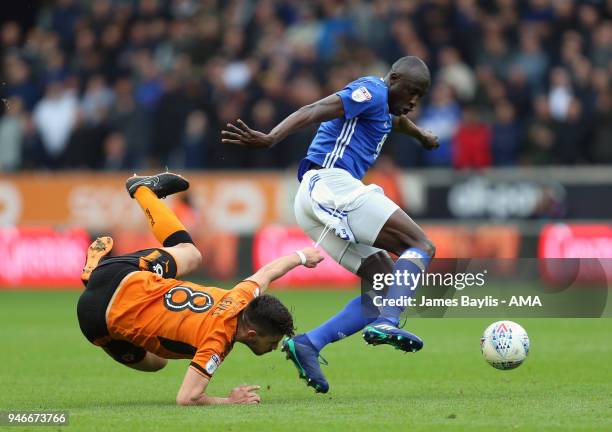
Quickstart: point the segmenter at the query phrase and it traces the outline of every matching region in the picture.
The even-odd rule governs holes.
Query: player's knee
[[[202,255],[195,245],[190,245],[192,246],[190,251],[191,259],[192,270],[194,270],[201,265],[202,261]]]
[[[202,262],[202,255],[195,245],[189,243],[185,243],[182,247],[183,248],[182,259],[182,268],[184,269],[184,273],[189,273],[193,271],[199,267]]]
[[[435,244],[430,240],[430,239],[426,238],[425,239],[421,241],[421,245],[418,247],[429,256],[433,258],[435,256],[436,250]]]
[[[160,357],[156,358],[154,362],[151,363],[151,367],[150,371],[153,372],[159,371],[167,366],[168,360],[164,358],[158,358]]]
[[[147,372],[157,372],[167,366],[168,360],[164,358],[159,357],[148,352],[146,356],[141,362],[133,364],[132,365],[128,364],[127,366],[140,371]]]
[[[401,251],[399,251],[398,255],[404,251],[411,248],[416,248],[420,250],[429,256],[434,257],[436,252],[436,248],[433,242],[428,238],[424,236],[420,238],[415,238],[409,235],[400,237],[401,245]]]

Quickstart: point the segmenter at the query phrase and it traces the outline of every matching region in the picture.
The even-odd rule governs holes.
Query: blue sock
[[[375,320],[375,314],[363,312],[362,308],[361,295],[350,301],[342,310],[320,326],[304,334],[313,347],[319,351],[328,344],[356,333]],[[301,343],[300,336],[296,340]]]
[[[401,275],[400,284],[395,283],[390,286],[387,293],[386,299],[393,299],[397,300],[402,298],[402,296],[411,297],[415,295],[417,286],[413,286],[416,277],[422,278],[418,274],[423,273],[431,261],[431,257],[421,250],[417,248],[409,248],[400,255],[393,268],[392,274],[396,275],[399,271]],[[402,306],[382,306],[380,309],[380,317],[375,321],[379,322],[383,321],[391,324],[395,326],[399,326],[400,317],[401,313],[406,309]]]

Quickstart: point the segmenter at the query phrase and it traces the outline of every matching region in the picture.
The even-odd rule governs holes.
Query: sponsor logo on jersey
[[[351,97],[355,102],[359,102],[359,103],[371,100],[372,96],[365,86],[361,86],[352,92]]]
[[[220,365],[221,361],[220,357],[217,354],[213,354],[205,366],[205,369],[208,374],[212,375],[218,367]]]
[[[160,276],[163,276],[164,274],[163,266],[159,263],[156,263],[152,268],[154,272]]]

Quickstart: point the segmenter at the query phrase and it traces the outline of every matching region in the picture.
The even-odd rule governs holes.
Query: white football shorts
[[[364,259],[382,250],[372,246],[389,217],[400,207],[384,195],[382,188],[376,185],[365,186],[361,181],[351,176],[347,171],[337,168],[315,169],[305,173],[295,198],[294,208],[297,224],[335,260],[348,270],[356,274]]]

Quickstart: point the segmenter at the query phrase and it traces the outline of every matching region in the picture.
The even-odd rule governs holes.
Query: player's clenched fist
[[[318,263],[320,263],[324,258],[320,251],[313,247],[309,247],[302,249],[302,252],[306,258],[306,262],[304,264],[305,267],[312,268],[316,267]]]
[[[439,144],[438,137],[428,130],[421,130],[421,135],[419,140],[423,148],[427,150],[434,150],[439,148]]]
[[[260,386],[254,385],[249,386],[247,385],[243,385],[235,388],[231,391],[228,398],[231,404],[255,404],[260,403],[260,397],[255,391],[259,390]]]

